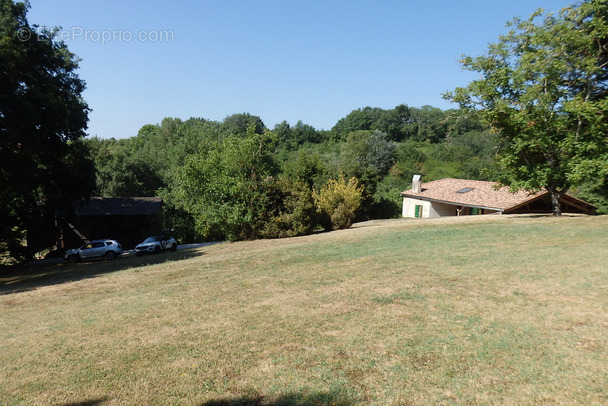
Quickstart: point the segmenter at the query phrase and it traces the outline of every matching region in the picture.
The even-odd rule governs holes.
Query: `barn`
[[[154,197],[136,197],[114,198],[92,197],[89,202],[76,209],[74,216],[64,218],[59,222],[64,248],[79,246],[83,243],[83,238],[89,240],[107,238],[118,240],[122,244],[124,249],[131,249],[150,235],[157,234],[162,230],[162,199]]]

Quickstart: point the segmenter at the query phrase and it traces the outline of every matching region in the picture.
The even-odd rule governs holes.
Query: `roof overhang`
[[[566,204],[569,206],[574,207],[580,210],[589,214],[594,213],[597,209],[597,207],[591,204],[567,194],[562,194],[560,198],[561,205]],[[542,194],[515,206],[505,209],[509,211],[514,211],[535,201],[548,195],[550,193],[546,192]]]

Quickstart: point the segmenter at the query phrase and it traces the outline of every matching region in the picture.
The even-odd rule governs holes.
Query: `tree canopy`
[[[0,0],[0,103],[0,190],[0,243],[16,257],[24,257],[28,253],[21,250],[27,227],[41,215],[53,216],[59,212],[67,210],[73,203],[86,198],[92,189],[94,180],[94,169],[86,148],[79,140],[84,137],[87,125],[89,108],[81,96],[86,84],[77,76],[78,59],[70,52],[65,44],[54,40],[53,32],[29,25],[26,16],[28,9],[28,3],[14,3],[10,0]]]
[[[232,239],[251,238],[260,227],[267,205],[265,183],[276,173],[277,167],[269,151],[275,138],[271,133],[257,134],[255,124],[251,124],[245,137],[231,135],[219,140],[211,141],[196,154],[189,156],[184,166],[177,171],[177,175],[175,192],[186,211],[195,215],[195,222],[197,230],[209,239],[227,237]]]
[[[447,94],[445,96],[478,115],[495,130],[499,137],[499,161],[503,170],[500,179],[504,184],[528,190],[546,189],[552,197],[554,215],[561,215],[559,197],[574,184],[593,173],[606,175],[608,112],[608,2],[604,0],[586,0],[577,5],[565,8],[559,12],[546,14],[539,10],[526,20],[516,19],[510,24],[511,30],[489,47],[487,55],[463,58],[462,63],[465,69],[480,73],[480,79],[472,81],[468,86]]]

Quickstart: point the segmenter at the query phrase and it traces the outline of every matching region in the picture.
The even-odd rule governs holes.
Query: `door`
[[[84,258],[91,258],[100,256],[104,255],[105,250],[103,242],[92,242],[94,243],[87,244],[81,251],[81,257]]]
[[[421,218],[423,213],[423,206],[421,205],[415,205],[415,218]]]

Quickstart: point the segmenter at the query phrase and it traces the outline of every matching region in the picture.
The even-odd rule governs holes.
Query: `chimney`
[[[413,176],[412,183],[412,193],[418,194],[422,192],[422,180],[421,182],[422,175],[417,174]]]

